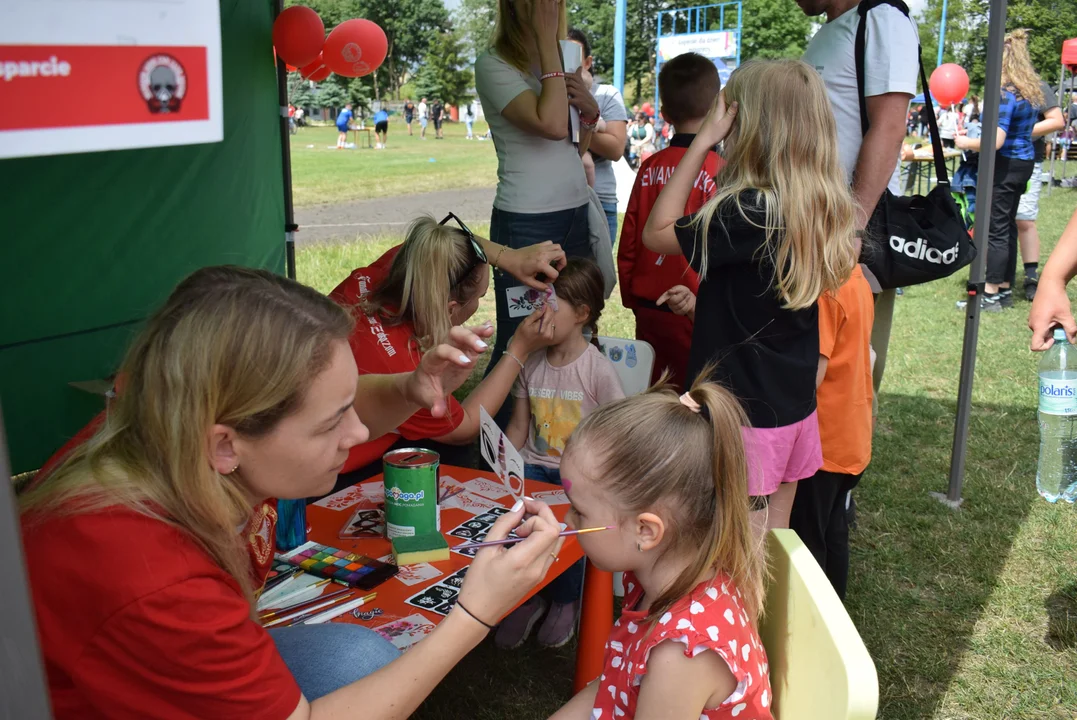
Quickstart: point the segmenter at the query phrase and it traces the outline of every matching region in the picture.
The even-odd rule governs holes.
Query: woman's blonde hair
[[[265,271],[233,267],[212,267],[198,270],[180,283],[128,350],[119,372],[125,380],[123,390],[112,402],[103,427],[48,476],[40,479],[20,498],[21,513],[30,523],[51,515],[93,512],[112,507],[123,507],[165,522],[190,535],[237,582],[248,599],[253,599],[253,581],[245,537],[237,530],[252,517],[251,498],[243,486],[243,468],[225,477],[214,470],[208,455],[206,431],[215,424],[227,425],[243,436],[262,437],[300,406],[312,380],[330,365],[335,340],[346,341],[353,325],[349,314],[317,291]]]
[[[393,261],[387,277],[361,302],[360,307],[365,313],[379,316],[386,325],[396,325],[406,320],[412,323],[421,349],[425,351],[443,341],[453,327],[447,303],[451,300],[464,304],[474,299],[484,274],[489,272],[488,265],[480,261],[467,235],[460,229],[447,224],[441,226],[429,215],[415,220],[409,227],[405,240]]]
[[[500,58],[524,73],[530,73],[530,61],[527,49],[530,44],[528,39],[531,34],[530,23],[530,16],[533,0],[498,0],[498,12],[491,45]],[[557,35],[558,39],[566,39],[568,26],[566,0],[559,0],[559,19]]]
[[[706,276],[708,255],[706,237],[713,221],[722,222],[735,212],[766,231],[766,241],[760,248],[774,267],[776,289],[786,308],[796,310],[810,307],[824,291],[835,291],[849,278],[857,261],[855,250],[855,206],[839,159],[836,126],[826,89],[817,71],[800,60],[750,61],[733,72],[724,90],[726,103],[738,103],[737,116],[725,151],[725,163],[715,181],[720,189],[696,216],[697,249],[701,254],[701,278]],[[748,211],[765,218],[763,226],[749,218]]]
[[[1024,29],[1016,29],[1005,36],[1002,58],[1001,83],[1003,88],[1010,86],[1016,89],[1022,97],[1035,107],[1040,107],[1045,103],[1039,77],[1032,65],[1027,46],[1028,40],[1028,31]]]
[[[754,621],[761,614],[764,572],[762,555],[756,545],[749,521],[747,467],[741,428],[749,424],[739,402],[719,384],[697,380],[688,395],[702,408],[698,413],[683,404],[670,386],[661,384],[644,393],[601,407],[586,417],[572,434],[565,453],[584,452],[593,460],[597,481],[619,505],[624,517],[643,512],[659,512],[667,521],[670,544],[665,552],[693,557],[691,563],[650,603],[648,619],[657,618],[692,590],[701,574],[723,572],[735,582]],[[706,369],[698,377],[709,377]]]

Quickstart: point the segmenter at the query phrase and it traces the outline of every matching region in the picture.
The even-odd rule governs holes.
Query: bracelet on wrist
[[[561,71],[555,71],[551,72],[543,73],[540,77],[540,82],[544,81],[548,79],[561,78],[565,78],[565,73]]]
[[[597,125],[600,118],[600,114],[596,113],[593,117],[584,117],[581,113],[580,118],[581,124],[592,126]]]
[[[508,247],[506,246],[501,246],[496,255],[491,263],[492,266],[498,269],[500,269],[498,264],[502,255]]]
[[[510,358],[516,362],[519,366],[522,372],[525,368],[524,363],[514,354],[506,348],[504,355]]]
[[[469,610],[458,600],[455,604],[458,607],[466,614],[489,630],[494,630],[495,626],[487,623],[479,618],[473,613]]]

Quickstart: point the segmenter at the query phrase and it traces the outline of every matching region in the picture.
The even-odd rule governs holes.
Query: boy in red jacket
[[[720,77],[712,61],[694,53],[684,53],[663,64],[658,81],[662,116],[677,130],[668,147],[651,156],[640,165],[624,218],[618,251],[618,272],[622,301],[636,316],[636,338],[654,346],[656,357],[652,383],[668,368],[671,382],[682,390],[691,341],[693,320],[687,314],[675,314],[668,301],[671,289],[677,297],[686,293],[694,296],[698,288],[698,278],[685,257],[660,255],[645,248],[642,242],[642,230],[657,198],[683,156],[721,89]],[[697,212],[716,191],[714,179],[721,165],[718,155],[712,151],[707,157],[684,210],[685,216]]]

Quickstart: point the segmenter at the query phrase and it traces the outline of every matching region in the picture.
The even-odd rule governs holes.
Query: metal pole
[[[51,716],[48,694],[31,603],[20,534],[20,525],[13,492],[2,418],[0,413],[0,481],[6,486],[0,492],[0,566],[5,568],[5,580],[0,586],[0,655],[0,718],[35,720],[48,720]]]
[[[614,38],[614,85],[623,97],[625,76],[625,55],[627,0],[616,0]]]
[[[943,64],[943,58],[945,39],[945,34],[947,15],[947,0],[943,0],[941,18],[940,24],[939,41],[936,67]],[[924,92],[928,92],[926,88]]]
[[[280,124],[281,151],[284,197],[284,223],[287,277],[294,280],[296,276],[295,257],[295,232],[298,228],[295,222],[294,213],[290,156],[290,126],[288,114],[288,102],[287,71],[285,60],[277,57],[277,77]],[[274,18],[284,10],[284,0],[276,0]]]
[[[1047,192],[1048,197],[1052,193],[1052,189],[1054,184],[1054,174],[1055,158],[1059,144],[1059,134],[1056,132],[1050,140],[1050,164],[1048,176],[1049,178]],[[1060,108],[1066,106],[1063,99],[1063,86],[1065,74],[1065,65],[1061,65],[1060,70],[1060,80],[1058,88],[1058,101]]]
[[[981,149],[979,159],[976,201],[977,209],[974,230],[974,241],[978,251],[970,270],[957,411],[952,449],[948,491],[946,495],[931,493],[951,508],[958,508],[962,501],[961,492],[964,478],[980,315],[980,297],[984,291],[984,281],[996,152],[994,146],[997,133],[1000,98],[1001,63],[1006,22],[1007,0],[990,0],[989,31],[985,73],[985,90],[981,116],[982,122]]]

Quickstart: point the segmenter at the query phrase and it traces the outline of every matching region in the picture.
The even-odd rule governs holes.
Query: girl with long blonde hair
[[[998,312],[1013,306],[1012,288],[1015,281],[1018,246],[1017,216],[1020,197],[1024,193],[1035,168],[1035,152],[1033,134],[1038,118],[1038,109],[1045,101],[1039,78],[1032,66],[1027,47],[1028,30],[1015,30],[1005,36],[1002,59],[1000,109],[994,147],[996,152],[987,258],[985,292],[980,296],[981,309],[988,312]],[[957,135],[954,143],[959,149],[980,152],[983,139]]]
[[[476,555],[456,608],[425,641],[402,657],[382,638],[359,626],[333,624],[266,629],[254,617],[253,596],[263,584],[272,559],[276,516],[273,499],[310,497],[330,490],[350,447],[403,421],[418,406],[444,413],[444,395],[459,386],[471,371],[490,333],[454,328],[445,342],[427,352],[414,373],[359,377],[346,341],[352,324],[346,312],[318,292],[265,271],[220,266],[199,270],[180,284],[131,346],[120,369],[126,381],[99,430],[20,498],[22,532],[39,636],[48,673],[52,711],[58,720],[94,717],[265,718],[269,720],[344,720],[363,707],[363,718],[406,718],[457,661],[544,576],[559,548],[558,523],[545,505],[523,501],[492,528],[491,537],[504,537],[528,512],[537,515],[522,528],[526,540],[510,549]]]
[[[361,375],[413,371],[425,351],[443,341],[453,327],[464,324],[475,314],[490,285],[490,262],[495,262],[536,284],[532,271],[520,269],[528,261],[552,278],[558,274],[554,266],[564,264],[564,252],[549,242],[520,251],[499,246],[475,235],[451,212],[441,223],[426,215],[411,222],[403,244],[389,250],[370,266],[356,269],[329,296],[352,312],[357,324],[349,340]],[[469,445],[478,437],[481,407],[493,414],[502,406],[530,353],[553,342],[554,322],[544,324],[541,309],[523,320],[500,359],[492,363],[487,375],[461,403],[451,396],[447,398],[448,411],[438,418],[426,411],[419,411],[386,436],[355,446],[350,453],[339,485],[348,485],[363,477],[359,470],[369,474],[380,470],[380,458],[401,436],[410,442],[431,440],[453,446]]]
[[[856,262],[855,207],[839,161],[835,122],[823,82],[815,70],[799,60],[748,62],[733,74],[654,207],[643,231],[643,244],[657,253],[686,255],[701,277],[688,371],[690,381],[709,363],[717,363],[711,378],[725,384],[744,403],[751,428],[745,428],[750,474],[748,487],[756,508],[769,506],[768,525],[786,527],[796,481],[811,476],[823,465],[814,403],[818,357],[818,323],[816,301],[823,292],[835,291],[849,278]],[[680,217],[707,152],[723,140],[725,164],[715,179],[719,192],[695,216]]]
[[[561,475],[571,506],[568,522],[577,527],[614,527],[606,532],[578,536],[590,563],[606,571],[624,571],[625,595],[622,613],[609,638],[601,678],[585,688],[551,719],[676,717],[721,720],[740,716],[769,720],[771,695],[766,654],[757,632],[763,597],[763,559],[752,532],[746,500],[748,475],[741,428],[747,420],[737,400],[727,390],[700,377],[690,391],[679,397],[667,385],[599,408],[584,419],[572,434],[561,463]]]

